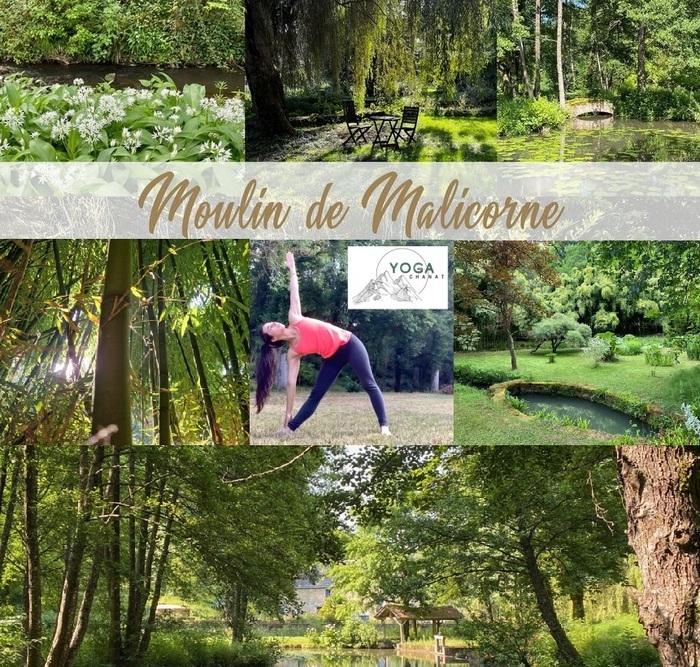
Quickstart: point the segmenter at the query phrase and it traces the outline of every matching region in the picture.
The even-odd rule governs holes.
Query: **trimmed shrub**
[[[454,371],[455,382],[463,385],[482,386],[487,386],[520,378],[519,372],[507,371],[503,371],[492,369],[485,369],[473,367],[469,365],[456,365]]]
[[[637,356],[642,354],[642,350],[644,346],[644,341],[630,334],[626,334],[622,339],[617,339],[617,353],[622,356]]]
[[[532,327],[531,337],[537,344],[535,351],[545,342],[549,341],[553,354],[563,344],[567,346],[581,348],[590,340],[592,333],[589,325],[581,324],[572,316],[561,313],[557,313],[551,317],[541,320]]]
[[[531,100],[526,98],[510,99],[499,99],[498,108],[498,135],[503,136],[517,136],[531,134],[547,129],[555,129],[564,125],[570,115],[555,101],[542,98]]]

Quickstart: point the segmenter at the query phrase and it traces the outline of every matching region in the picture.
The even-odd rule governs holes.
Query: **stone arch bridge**
[[[607,100],[591,99],[578,99],[567,102],[567,106],[574,118],[586,115],[592,115],[592,114],[613,116],[614,108],[613,103]]]

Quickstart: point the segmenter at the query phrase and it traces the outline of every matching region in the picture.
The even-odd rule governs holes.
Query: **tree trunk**
[[[131,240],[113,239],[109,243],[104,291],[101,307],[100,324],[95,374],[92,427],[93,435],[108,426],[116,426],[118,430],[111,438],[112,443],[127,446],[131,445],[130,367],[129,352],[130,294],[132,283],[131,258]]]
[[[109,615],[110,619],[108,634],[108,664],[113,667],[120,667],[122,654],[121,615],[121,589],[120,528],[121,485],[120,462],[121,447],[113,444],[108,482],[108,495],[107,512],[108,516],[106,523],[108,533],[107,560],[106,572]]]
[[[40,548],[38,530],[38,458],[36,445],[26,444],[24,450],[24,525],[26,554],[27,630],[26,667],[42,667],[42,617],[41,598],[42,594],[41,581]]]
[[[647,76],[646,71],[646,28],[645,23],[641,22],[638,29],[637,46],[637,86],[639,90],[644,90],[646,86],[646,80]]]
[[[508,343],[509,352],[511,361],[511,370],[515,371],[518,369],[517,362],[514,339],[511,331],[508,328],[506,331]]]
[[[700,604],[700,450],[696,447],[624,446],[617,448],[617,469],[628,519],[628,540],[636,554],[644,588],[637,597],[639,617],[649,640],[657,649],[664,667],[700,667],[700,625],[697,621]]]
[[[584,591],[582,586],[570,594],[570,597],[572,605],[572,616],[573,620],[585,620]]]
[[[245,31],[246,35],[246,77],[251,93],[252,106],[256,119],[266,133],[276,135],[293,133],[293,129],[287,117],[284,91],[281,74],[276,64],[276,33],[273,21],[273,0],[253,0],[246,3]]]
[[[157,334],[157,345],[158,351],[157,355],[159,374],[159,410],[158,429],[160,446],[169,446],[171,442],[170,420],[171,416],[171,404],[169,382],[169,373],[167,347],[166,326],[164,269],[165,257],[165,242],[161,239],[158,245],[158,261],[155,272],[158,311]]]
[[[528,72],[526,57],[522,36],[517,39],[518,51],[524,84],[525,84],[527,94],[530,99],[534,97],[533,91]],[[518,0],[512,0],[511,9],[513,21],[515,24],[519,19]]]
[[[11,480],[6,504],[5,508],[2,534],[0,536],[0,580],[4,579],[3,575],[5,566],[5,562],[8,550],[13,524],[15,508],[17,500],[19,480],[21,469],[21,460],[19,459],[13,463]],[[5,452],[9,453],[10,449],[6,448]]]
[[[535,14],[534,37],[534,89],[533,93],[535,98],[540,97],[541,79],[541,0],[535,0]]]
[[[562,108],[566,108],[566,99],[564,78],[562,45],[563,37],[563,0],[557,0],[557,22],[556,45],[556,62],[558,86],[558,97],[559,103]]]
[[[520,537],[520,546],[526,567],[526,571],[534,593],[541,616],[556,644],[559,658],[568,667],[583,667],[583,661],[566,634],[557,616],[549,586],[537,562],[537,557],[529,535],[523,532]]]

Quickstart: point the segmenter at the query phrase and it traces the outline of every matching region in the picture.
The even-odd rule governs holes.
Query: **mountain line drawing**
[[[353,303],[358,304],[369,301],[388,300],[403,302],[414,302],[422,300],[418,294],[403,275],[393,280],[386,270],[375,279],[371,279],[362,291],[353,298]]]

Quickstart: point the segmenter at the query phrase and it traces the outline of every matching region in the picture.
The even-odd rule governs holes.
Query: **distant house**
[[[333,583],[331,578],[320,574],[320,578],[314,583],[311,579],[307,578],[297,579],[295,582],[295,590],[297,598],[301,605],[301,612],[313,614],[317,613],[323,606],[327,598],[331,596]]]

